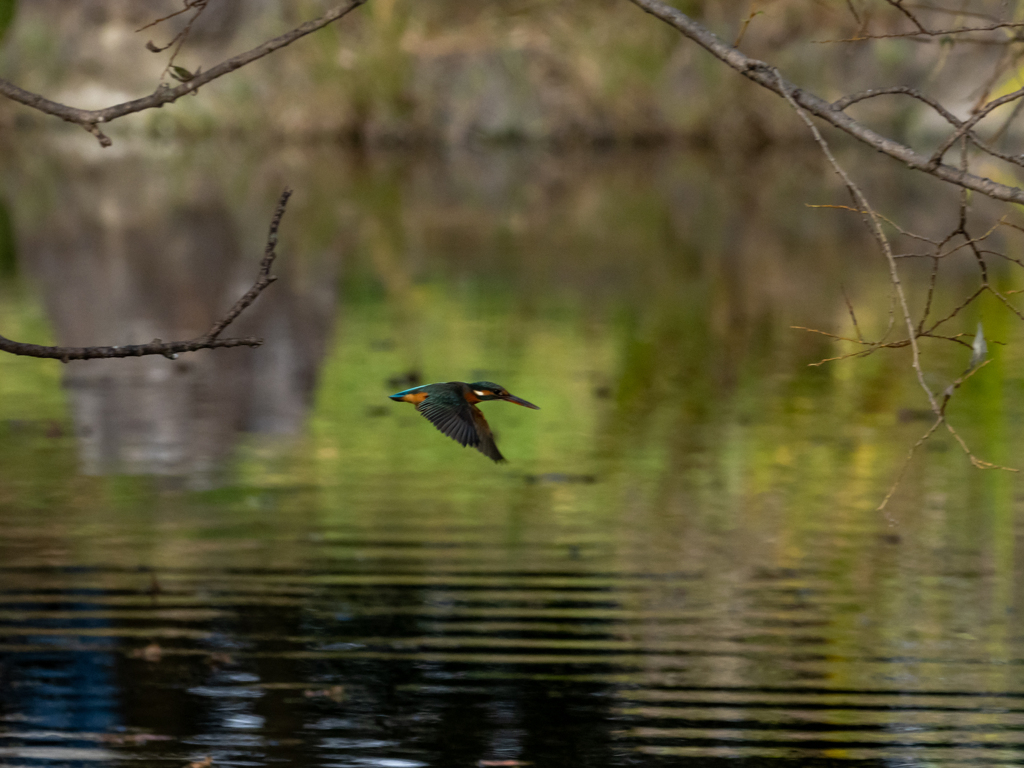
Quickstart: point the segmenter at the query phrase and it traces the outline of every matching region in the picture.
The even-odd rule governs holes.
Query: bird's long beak
[[[539,410],[539,406],[537,406],[529,402],[510,394],[502,398],[502,399],[509,402],[515,403],[528,408]]]

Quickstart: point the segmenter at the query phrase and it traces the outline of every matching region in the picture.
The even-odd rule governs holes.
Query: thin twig
[[[270,224],[265,250],[256,282],[248,292],[240,298],[222,319],[213,325],[206,335],[206,339],[213,340],[251,304],[265,288],[277,279],[269,273],[276,256],[276,247],[278,240],[278,229],[285,210],[286,204],[292,193],[287,187],[282,193]]]
[[[742,23],[736,38],[733,43],[733,48],[738,48],[740,45],[753,18],[763,13],[763,11],[755,11],[754,9],[757,3],[757,0],[752,0],[750,10],[747,16]]]
[[[844,286],[842,286],[843,297],[847,307],[848,311],[850,317],[858,338],[858,341],[863,342],[864,338],[858,323],[854,309]]]
[[[1024,314],[1010,303],[1008,299],[999,291],[990,285],[986,285],[985,288],[997,298],[1002,303],[1006,306],[1008,310],[1018,317],[1019,319],[1024,320]]]
[[[841,111],[858,102],[886,95],[905,95],[922,102],[931,107],[947,121],[957,127],[961,125],[961,121],[938,102],[915,89],[907,86],[891,86],[893,87],[869,89],[845,96],[833,102],[832,106],[836,109]]]
[[[932,245],[937,245],[937,242],[931,239],[906,230],[894,221],[880,213],[875,212],[875,215],[898,231],[902,235],[914,239],[928,243]],[[832,209],[844,210],[864,215],[868,212],[852,206],[837,204],[804,204],[809,208]]]
[[[940,263],[940,256],[933,256],[932,270],[931,270],[928,289],[924,308],[917,326],[917,331],[919,335],[922,333],[924,324],[930,313],[934,295]]]
[[[863,24],[862,20],[853,3],[852,0],[845,0],[847,7],[859,27]]]
[[[937,417],[928,430],[910,447],[902,465],[888,491],[883,499],[876,509],[876,511],[883,512],[886,510],[888,503],[899,486],[908,468],[917,449],[924,444],[944,421],[944,417]],[[891,526],[895,525],[895,521],[887,516],[887,520]]]
[[[983,294],[987,290],[986,286],[982,285],[964,301],[956,307],[945,317],[933,323],[927,331],[922,335],[930,335],[940,326],[953,319],[957,314]]]
[[[897,9],[907,17],[917,28],[921,34],[930,34],[924,26],[911,12],[904,8],[902,0],[886,0],[887,3]]]
[[[159,50],[164,50],[174,45],[174,49],[161,76],[161,81],[175,69],[175,63],[189,35],[194,24],[207,7],[207,0],[185,0],[185,8],[180,13],[189,10],[195,11],[183,27],[166,46]],[[160,23],[176,15],[176,13],[154,23]],[[185,77],[186,80],[191,79],[200,72],[197,71],[192,77]],[[181,77],[175,78],[181,80]]]
[[[912,3],[908,5],[920,10],[925,10],[935,13],[942,13],[957,17],[981,19],[992,23],[996,23],[1001,19],[997,16],[974,10],[967,9],[962,7],[954,9],[950,8],[945,8],[935,4],[930,0],[927,5]]]
[[[895,341],[871,341],[864,339],[856,339],[836,334],[819,329],[796,325],[792,325],[788,328],[795,330],[802,330],[806,332],[822,335],[837,340],[869,347],[874,351],[880,349],[896,349],[910,346],[911,342],[909,338],[899,339]],[[948,335],[934,334],[926,332],[917,333],[917,338],[925,338],[948,341],[957,343],[970,349],[971,345],[961,338],[970,334],[962,333]],[[826,362],[841,358],[829,358]],[[993,343],[1002,343],[994,340]],[[810,364],[819,365],[820,363]]]
[[[842,336],[818,329],[802,326],[792,325],[788,328],[795,330],[802,330],[808,332],[826,336],[838,340],[865,345],[876,346],[885,346],[865,341],[859,338],[858,339]]]
[[[1019,29],[1024,26],[1024,22],[1000,22],[989,25],[974,27],[961,27],[938,30],[917,30],[912,32],[894,33],[862,34],[849,38],[818,40],[812,41],[816,43],[848,43],[884,39],[904,39],[946,37],[971,33],[988,32],[1004,29]],[[991,41],[984,40],[977,40],[957,41],[962,42],[982,43]]]
[[[140,32],[160,24],[170,19],[187,12],[198,6],[205,6],[208,0],[185,0],[184,7],[165,16],[150,22],[135,30],[136,33]]]

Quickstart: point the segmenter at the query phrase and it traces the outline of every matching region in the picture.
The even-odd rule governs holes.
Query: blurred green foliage
[[[0,39],[1,41],[13,21],[17,7],[17,0],[0,0]]]
[[[0,281],[13,277],[17,272],[17,261],[15,240],[13,227],[8,209],[0,199]]]

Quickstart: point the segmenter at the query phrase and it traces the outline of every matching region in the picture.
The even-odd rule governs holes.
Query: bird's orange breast
[[[401,399],[403,401],[418,404],[423,402],[427,398],[428,394],[427,392],[416,392],[404,395]]]

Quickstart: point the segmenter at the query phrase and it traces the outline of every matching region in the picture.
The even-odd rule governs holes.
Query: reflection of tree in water
[[[714,165],[670,153],[588,162],[475,155],[416,164],[395,152],[384,170],[322,153],[294,183],[314,205],[287,221],[303,247],[281,246],[282,280],[262,297],[247,332],[285,340],[252,354],[224,351],[181,361],[123,361],[70,395],[77,415],[86,401],[107,403],[110,444],[173,387],[184,391],[152,427],[185,431],[195,454],[229,448],[235,429],[292,424],[284,402],[301,409],[335,295],[329,269],[303,260],[344,231],[359,239],[346,270],[346,329],[332,355],[310,439],[295,447],[301,470],[273,475],[259,458],[247,465],[234,495],[142,494],[136,503],[109,504],[101,482],[70,477],[60,451],[36,449],[24,473],[74,500],[45,507],[0,471],[15,513],[0,514],[0,577],[12,591],[16,569],[37,589],[45,565],[55,594],[92,592],[120,646],[108,655],[124,728],[172,738],[117,750],[161,758],[212,753],[215,762],[475,765],[479,759],[520,759],[556,766],[650,764],[662,750],[745,749],[758,760],[800,729],[825,731],[869,713],[855,733],[894,741],[876,751],[902,759],[900,734],[922,723],[901,719],[907,693],[931,691],[939,673],[948,692],[1012,691],[1016,646],[1005,635],[1020,558],[992,542],[1013,541],[1013,514],[978,516],[977,509],[1012,510],[1012,489],[987,491],[961,462],[930,453],[893,534],[872,508],[904,428],[886,421],[906,400],[899,368],[870,357],[841,377],[826,368],[805,369],[829,350],[787,326],[848,317],[841,295],[820,285],[844,283],[853,298],[885,299],[889,283],[864,274],[858,239],[813,211],[782,216],[779,199],[821,200],[821,180],[785,156],[757,167],[780,185],[750,185],[750,174],[720,178]],[[189,187],[121,162],[116,193],[104,179],[61,189],[40,224],[21,195],[15,211],[26,267],[44,290],[60,341],[131,341],[196,332],[249,284],[266,222],[262,203],[243,227],[191,172]],[[418,451],[396,417],[369,421],[362,404],[384,398],[383,378],[421,360],[428,373],[476,365],[510,375],[563,421],[509,426],[505,439],[518,447],[510,475],[473,473],[427,432]],[[78,620],[10,611],[0,624],[63,626],[74,639]],[[991,391],[978,391],[973,413],[1012,414]],[[165,652],[155,663],[127,652],[150,643],[149,631]],[[912,206],[922,198],[894,185],[908,216],[936,215]],[[0,717],[30,708],[0,692]],[[345,689],[340,701],[305,691],[337,685]],[[153,594],[139,563],[154,569],[163,590]],[[788,764],[807,764],[821,749],[805,746]],[[918,673],[921,658],[947,663],[936,673]],[[741,717],[760,727],[723,737]],[[11,432],[9,454],[34,450]],[[935,739],[953,740],[942,710]],[[76,383],[96,363],[65,368]],[[61,706],[88,707],[85,697],[67,694]],[[148,382],[150,371],[165,371],[172,383]],[[844,689],[843,704],[825,695],[831,685]],[[107,570],[99,576],[77,566],[98,562]]]
[[[312,393],[334,312],[334,262],[321,260],[304,268],[322,273],[298,285],[283,279],[238,321],[238,332],[267,339],[263,348],[216,350],[224,354],[190,354],[173,361],[158,357],[69,363],[64,379],[76,424],[82,468],[87,475],[117,472],[185,477],[188,487],[210,487],[231,452],[239,430],[291,435],[299,431]],[[204,332],[251,283],[256,254],[242,253],[238,226],[213,185],[203,185],[181,205],[138,164],[123,163],[66,181],[48,219],[25,241],[25,266],[38,282],[59,344],[122,344],[194,337]],[[276,265],[282,277],[296,269],[294,253]],[[266,221],[251,224],[262,231]]]

